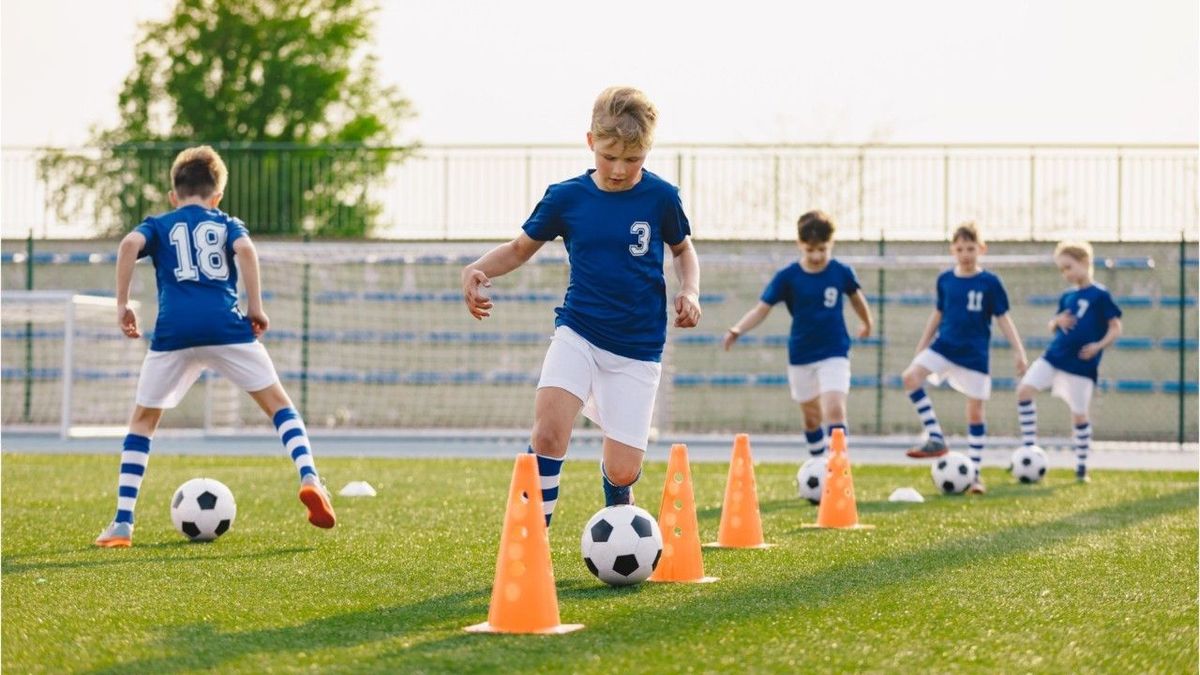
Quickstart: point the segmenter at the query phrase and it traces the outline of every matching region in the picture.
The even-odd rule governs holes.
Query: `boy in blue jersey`
[[[849,358],[850,340],[844,319],[843,298],[847,298],[862,324],[857,337],[866,339],[872,332],[872,319],[869,308],[853,269],[832,257],[833,239],[836,226],[832,218],[821,211],[810,211],[799,217],[797,245],[801,254],[799,260],[778,271],[762,293],[760,301],[726,332],[722,344],[727,352],[741,335],[759,325],[778,302],[784,302],[792,318],[788,347],[788,378],[792,399],[799,403],[803,415],[807,445],[811,456],[821,456],[826,450],[826,432],[838,428],[846,432],[846,403],[851,377]]]
[[[955,267],[942,273],[936,283],[936,304],[919,342],[915,359],[902,375],[904,386],[925,428],[925,442],[907,452],[908,456],[917,458],[942,456],[948,451],[944,435],[922,383],[927,380],[936,385],[944,380],[967,397],[967,407],[969,456],[975,468],[970,492],[981,495],[985,490],[979,472],[986,435],[984,405],[991,392],[989,357],[992,321],[993,317],[1012,347],[1017,376],[1024,375],[1027,365],[1026,354],[1018,332],[1010,316],[1007,294],[999,276],[980,268],[979,258],[987,249],[973,223],[965,223],[955,231],[950,248],[956,262]]]
[[[1079,482],[1088,482],[1087,461],[1092,433],[1089,410],[1103,350],[1114,342],[1122,333],[1121,311],[1106,288],[1093,282],[1093,249],[1087,242],[1062,242],[1055,248],[1055,261],[1064,279],[1074,287],[1061,295],[1056,316],[1048,324],[1055,337],[1045,353],[1030,366],[1017,389],[1018,413],[1023,445],[1034,446],[1037,442],[1035,394],[1049,387],[1054,395],[1064,400],[1071,410],[1077,459],[1076,476]]]
[[[165,409],[175,407],[207,366],[245,390],[272,420],[300,475],[300,499],[308,510],[308,521],[321,528],[332,528],[337,520],[314,466],[304,424],[281,385],[266,350],[257,339],[269,328],[269,319],[262,306],[258,256],[243,222],[217,210],[229,174],[223,160],[210,146],[198,146],[181,151],[171,167],[171,212],[147,218],[119,244],[116,275],[117,321],[123,333],[132,340],[141,337],[137,316],[127,303],[135,264],[139,257],[150,256],[155,266],[159,309],[152,342],[140,372],[135,404],[121,456],[116,516],[94,542],[98,547],[131,547],[136,501],[148,462],[151,440]],[[240,268],[249,302],[245,314],[238,307],[237,282]]]
[[[604,431],[602,481],[606,506],[633,503],[631,487],[640,476],[661,369],[661,355],[666,337],[667,299],[663,269],[664,247],[671,251],[680,289],[673,299],[676,327],[695,327],[700,317],[698,260],[690,240],[690,227],[676,187],[642,168],[653,141],[657,110],[641,91],[627,87],[611,87],[596,99],[587,143],[594,155],[596,169],[549,187],[515,239],[493,249],[463,269],[461,278],[465,302],[472,316],[482,321],[494,307],[486,293],[492,280],[525,264],[546,242],[562,236],[569,257],[570,277],[563,304],[556,309],[555,331],[545,358],[535,398],[534,422],[528,451],[537,457],[546,522],[549,526],[559,493],[559,477],[575,419],[581,410]]]

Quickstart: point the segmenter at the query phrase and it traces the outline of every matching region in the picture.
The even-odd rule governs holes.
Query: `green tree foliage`
[[[93,218],[104,235],[122,232],[152,212],[166,210],[170,163],[181,148],[205,142],[218,148],[229,166],[230,178],[221,207],[245,219],[252,231],[282,234],[309,232],[319,236],[367,236],[379,209],[368,192],[380,180],[388,163],[404,157],[408,149],[389,146],[400,123],[413,113],[397,88],[378,84],[376,57],[366,51],[375,8],[359,0],[178,0],[170,18],[143,24],[134,66],[118,98],[120,121],[114,128],[93,131],[94,151],[84,153],[50,152],[40,165],[61,218]]]

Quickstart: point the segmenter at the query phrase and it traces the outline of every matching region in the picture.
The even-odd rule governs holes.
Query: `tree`
[[[289,234],[305,231],[327,236],[362,236],[368,234],[379,209],[368,191],[382,176],[388,162],[405,156],[410,149],[389,147],[400,122],[412,114],[409,102],[395,88],[377,83],[377,59],[364,49],[373,25],[374,7],[360,0],[178,0],[170,18],[142,25],[134,65],[118,98],[120,121],[114,128],[93,131],[93,143],[100,149],[90,154],[51,152],[40,165],[61,218],[90,214],[108,235],[123,231],[152,211],[165,209],[169,166],[178,149],[203,142],[219,148],[232,174],[221,206],[243,217],[254,231]]]

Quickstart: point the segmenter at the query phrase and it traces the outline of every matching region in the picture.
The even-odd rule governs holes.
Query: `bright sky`
[[[405,127],[402,138],[437,143],[581,142],[595,94],[608,84],[631,84],[645,90],[660,108],[659,142],[887,141],[908,142],[1196,142],[1200,137],[1200,11],[1195,0],[904,0],[688,2],[665,0],[610,5],[546,0],[403,2],[382,0],[375,43],[385,79],[400,86],[421,115]],[[90,125],[114,123],[116,94],[132,63],[138,21],[166,16],[170,0],[82,2],[75,0],[5,0],[0,10],[1,86],[0,142],[6,145],[69,144],[85,142]]]

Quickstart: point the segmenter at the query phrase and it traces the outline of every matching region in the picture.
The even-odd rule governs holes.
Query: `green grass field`
[[[794,498],[793,465],[762,464],[757,470],[766,537],[779,546],[765,551],[705,551],[706,572],[721,579],[710,585],[659,585],[612,590],[591,578],[579,556],[579,532],[601,499],[596,466],[590,461],[568,462],[551,539],[562,621],[586,623],[586,630],[563,636],[494,636],[466,634],[461,628],[486,619],[502,512],[512,469],[510,461],[317,459],[332,488],[364,478],[380,490],[376,499],[336,499],[341,523],[331,532],[310,527],[295,496],[293,470],[287,459],[153,456],[139,503],[139,523],[133,550],[95,550],[90,541],[112,515],[117,462],[114,456],[3,455],[3,669],[8,672],[288,672],[306,670],[370,672],[529,670],[566,672],[801,671],[1197,672],[1197,476],[1192,473],[1097,472],[1091,486],[1076,485],[1067,473],[1051,473],[1045,486],[1019,486],[997,469],[984,471],[992,492],[984,497],[933,497],[927,466],[854,468],[860,515],[875,531],[810,531],[816,508]],[[171,528],[167,502],[177,484],[201,474],[225,481],[238,497],[239,515],[229,534],[212,544],[188,544]],[[726,464],[693,465],[702,539],[715,539]],[[656,514],[666,465],[652,463],[637,491],[640,504]],[[930,499],[924,504],[890,504],[885,496],[902,484],[916,487]]]

